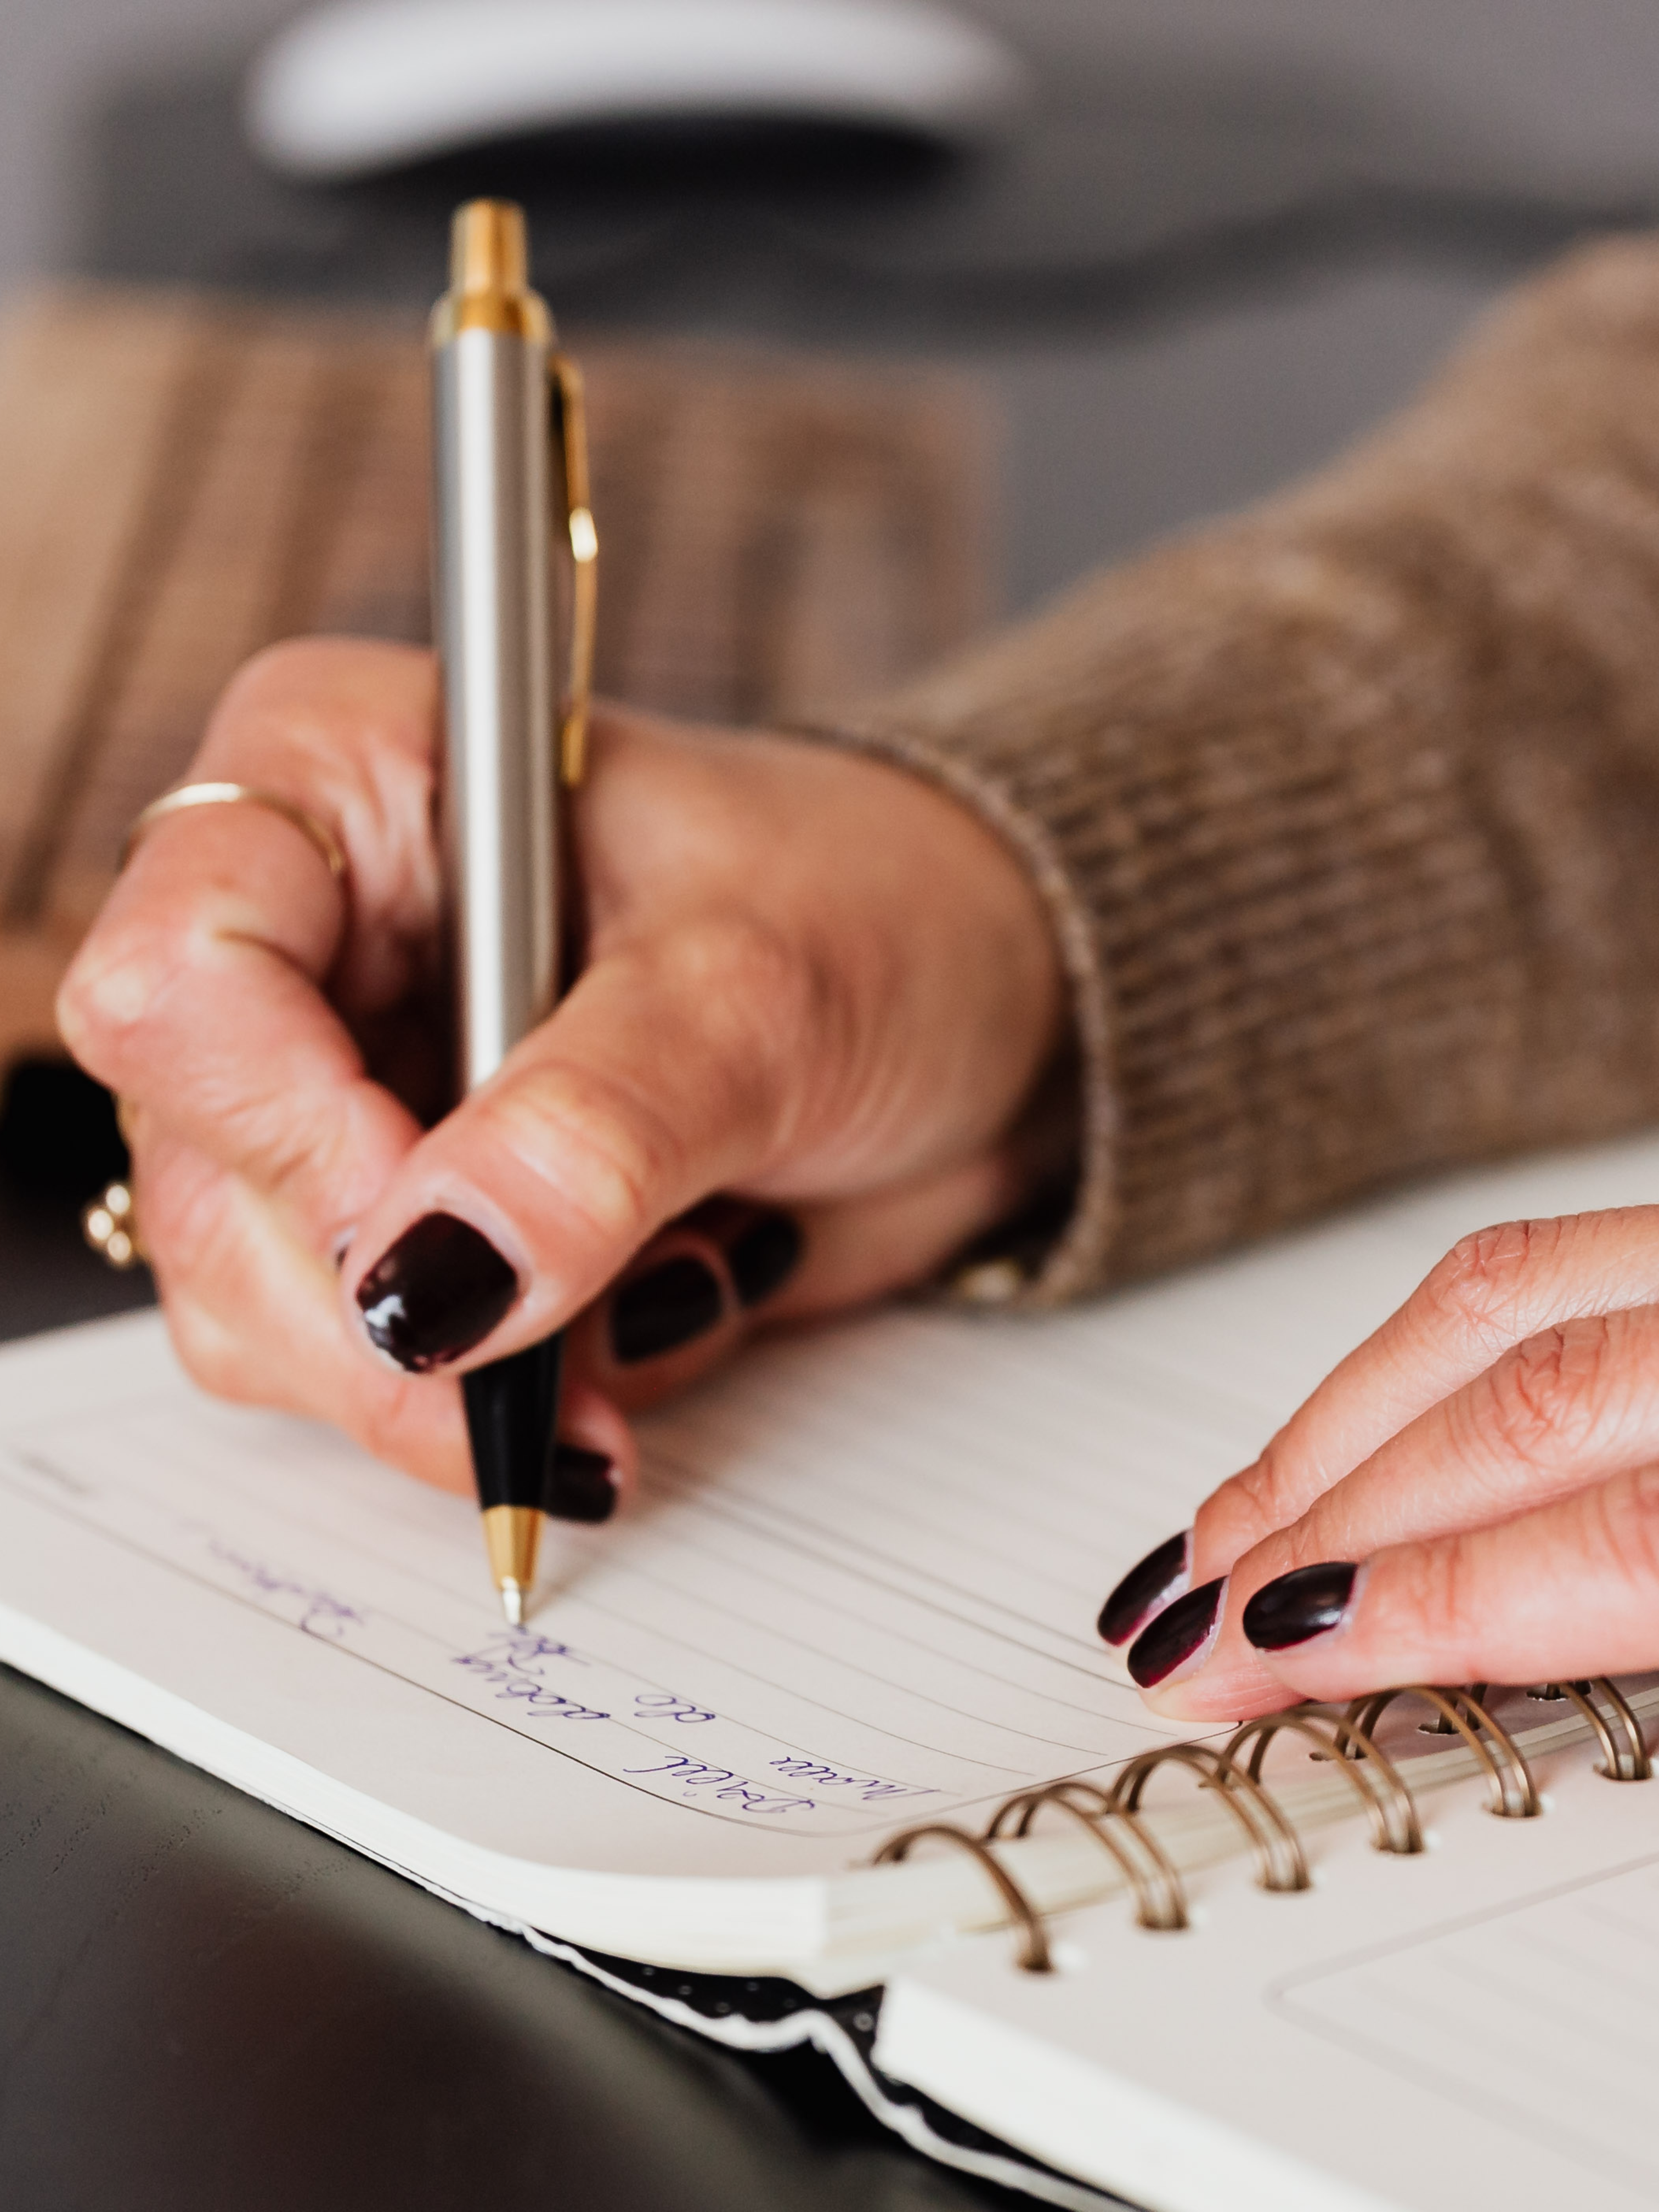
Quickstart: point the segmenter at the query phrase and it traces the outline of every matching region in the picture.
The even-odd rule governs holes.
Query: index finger
[[[1263,1590],[1273,1590],[1273,1629],[1283,1645],[1306,1640],[1306,1573],[1319,1565],[1364,1562],[1406,1545],[1435,1545],[1478,1528],[1502,1526],[1654,1462],[1659,1425],[1659,1306],[1650,1305],[1558,1323],[1509,1352],[1472,1383],[1430,1409],[1316,1500],[1301,1519],[1273,1532],[1237,1560],[1224,1583],[1207,1583],[1154,1622],[1128,1655],[1129,1671],[1161,1711],[1189,1721],[1269,1710],[1276,1691],[1250,1619]],[[1216,1595],[1204,1624],[1213,1634],[1200,1666],[1184,1650],[1206,1589]]]
[[[325,1249],[365,1209],[419,1131],[412,1115],[367,1073],[358,1044],[321,988],[325,980],[350,1012],[370,1014],[398,1003],[430,957],[440,908],[430,823],[436,692],[431,656],[404,647],[312,640],[272,649],[245,667],[222,699],[189,777],[234,781],[276,793],[325,823],[347,855],[347,890],[335,884],[320,856],[289,820],[258,805],[216,805],[161,819],[141,842],[71,968],[59,998],[59,1024],[76,1056],[112,1090],[143,1104],[177,1134],[286,1205],[314,1249]]]
[[[1557,1218],[1505,1223],[1461,1239],[1395,1315],[1333,1370],[1250,1467],[1222,1485],[1198,1511],[1188,1547],[1188,1580],[1195,1586],[1226,1571],[1254,1545],[1298,1520],[1316,1500],[1420,1415],[1481,1375],[1499,1355],[1553,1323],[1649,1304],[1659,1295],[1659,1206],[1638,1206]]]

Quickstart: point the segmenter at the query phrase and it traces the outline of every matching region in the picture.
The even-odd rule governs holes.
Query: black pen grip
[[[467,1373],[461,1380],[480,1508],[509,1505],[544,1510],[555,1452],[564,1340],[561,1331],[520,1352]]]

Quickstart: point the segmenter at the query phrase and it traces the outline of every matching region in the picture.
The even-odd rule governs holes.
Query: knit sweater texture
[[[1265,505],[1080,585],[1056,605],[850,719],[834,736],[932,778],[975,809],[1021,855],[1047,903],[1069,981],[1080,1068],[1079,1162],[1072,1212],[1018,1294],[1036,1305],[1180,1264],[1291,1223],[1389,1181],[1451,1164],[1615,1132],[1659,1115],[1659,241],[1632,238],[1582,249],[1503,304],[1411,409],[1328,470]]]

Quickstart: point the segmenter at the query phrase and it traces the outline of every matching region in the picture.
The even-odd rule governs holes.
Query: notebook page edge
[[[1155,2212],[1392,2212],[1383,2200],[1332,2179],[1183,2104],[1109,2075],[998,2018],[915,1980],[901,1978],[886,1990],[875,2054],[877,2068],[1044,2162]]]
[[[241,1791],[354,1849],[498,1925],[697,1972],[786,1972],[821,1957],[826,1916],[823,1877],[670,1878],[559,1867],[514,1857],[466,1841],[342,1782],[1,1602],[0,1661]],[[656,1923],[690,1931],[658,1960],[638,1942]]]

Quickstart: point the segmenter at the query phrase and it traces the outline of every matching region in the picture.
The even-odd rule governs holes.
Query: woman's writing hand
[[[574,803],[583,969],[571,993],[492,1081],[436,1123],[447,1071],[433,802],[437,708],[434,661],[410,647],[317,641],[272,649],[231,684],[190,773],[276,791],[328,823],[349,856],[343,890],[295,825],[257,805],[211,806],[161,819],[141,843],[73,967],[59,1008],[70,1048],[125,1101],[141,1224],[179,1351],[198,1378],[218,1392],[330,1418],[382,1456],[452,1487],[469,1480],[455,1373],[576,1324],[566,1433],[626,1470],[630,1446],[617,1404],[639,1404],[701,1371],[757,1325],[842,1309],[923,1277],[1018,1204],[1035,1171],[1020,1121],[1064,1024],[1059,966],[1036,896],[1010,854],[961,805],[903,773],[825,748],[605,714],[594,731],[592,776]]]
[[[1190,1533],[1148,1556],[1108,1599],[1101,1632],[1129,1646],[1129,1668],[1159,1710],[1185,1720],[1247,1718],[1306,1696],[1323,1701],[1418,1680],[1529,1682],[1659,1665],[1659,1207],[1648,1206],[1486,1229],[1461,1242],[1393,1318],[1332,1373],[1255,1463],[1210,1496]]]

